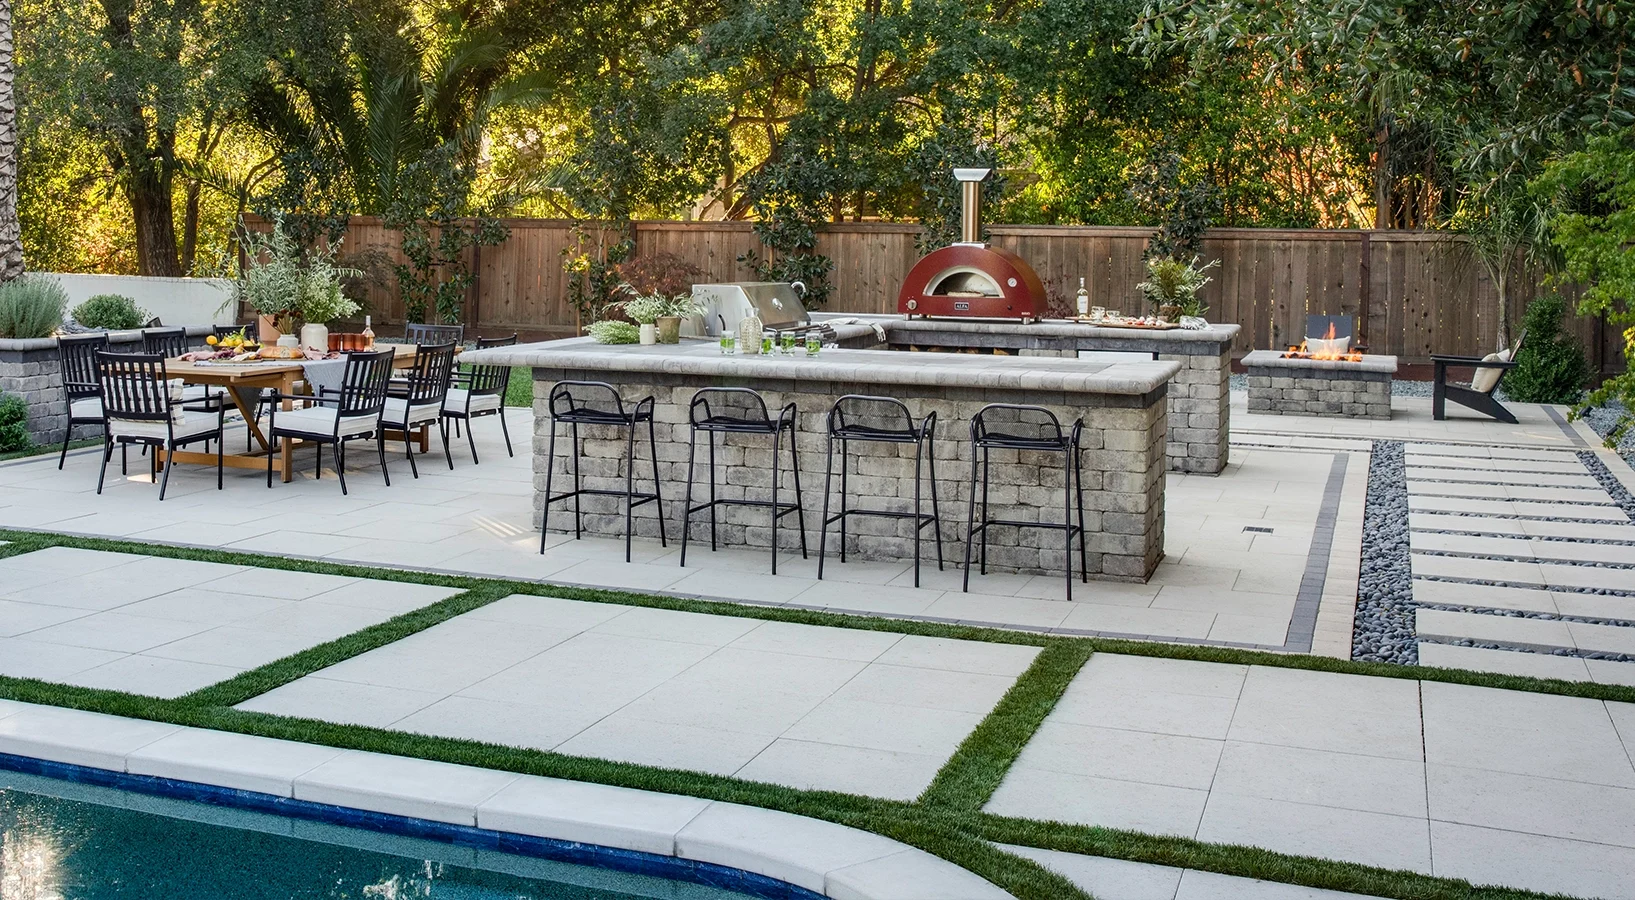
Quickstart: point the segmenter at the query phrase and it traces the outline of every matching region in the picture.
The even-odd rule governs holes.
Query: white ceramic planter
[[[328,339],[329,333],[326,325],[320,324],[306,324],[301,327],[299,346],[303,349],[323,353],[328,353]]]
[[[645,323],[639,325],[640,339],[640,344],[645,345],[652,345],[657,343],[657,326],[653,323]]]

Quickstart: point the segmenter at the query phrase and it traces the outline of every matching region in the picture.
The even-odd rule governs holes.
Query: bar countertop
[[[794,355],[722,355],[715,340],[684,340],[680,344],[638,345],[605,345],[588,338],[572,338],[471,351],[462,354],[461,363],[483,363],[565,370],[608,371],[737,379],[784,379],[799,381],[1130,395],[1145,395],[1166,384],[1181,367],[1178,362],[1151,360],[1097,363],[1067,358],[1003,356],[980,354],[932,354],[885,350],[826,349],[810,359],[800,347]]]

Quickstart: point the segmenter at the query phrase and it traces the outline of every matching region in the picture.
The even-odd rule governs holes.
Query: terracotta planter
[[[667,344],[679,344],[681,317],[677,316],[665,316],[659,318],[656,323],[657,327],[657,342]]]
[[[261,315],[257,317],[258,341],[264,345],[275,345],[282,334],[276,326],[274,317],[270,315]]]

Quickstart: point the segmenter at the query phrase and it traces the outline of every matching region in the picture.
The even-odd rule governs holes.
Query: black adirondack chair
[[[1525,328],[1518,337],[1508,361],[1485,361],[1479,357],[1433,355],[1434,371],[1433,394],[1433,419],[1440,421],[1445,419],[1445,403],[1451,401],[1509,424],[1517,424],[1516,416],[1493,397],[1508,371],[1515,366],[1526,336]],[[1498,378],[1491,389],[1484,391],[1476,390],[1470,385],[1449,382],[1447,376],[1448,368],[1496,368],[1500,370]]]

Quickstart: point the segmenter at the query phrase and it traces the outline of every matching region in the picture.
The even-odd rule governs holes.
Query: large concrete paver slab
[[[910,800],[924,790],[951,753],[1003,696],[1040,650],[1036,647],[938,639],[517,594],[292,682],[242,704],[242,708],[769,781]]]
[[[1635,704],[1394,678],[1097,654],[1075,679],[985,808],[997,814],[1187,835],[1211,842],[1253,845],[1279,851],[1587,896],[1635,896],[1609,889],[1609,873],[1628,873],[1635,822]],[[1499,858],[1505,850],[1556,853],[1555,861],[1524,874],[1515,860]],[[1203,772],[1211,744],[1219,750],[1207,782],[1186,780]],[[1224,704],[1188,708],[1178,698]],[[1162,896],[1168,882],[1145,881]],[[1194,709],[1203,727],[1185,721]],[[1115,732],[1131,735],[1115,742],[1104,737]]]

